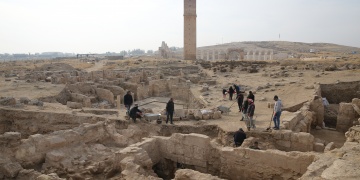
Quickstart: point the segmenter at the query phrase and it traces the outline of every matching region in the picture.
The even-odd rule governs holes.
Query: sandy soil
[[[208,109],[216,107],[220,105],[231,107],[231,112],[228,114],[223,114],[222,119],[216,120],[210,120],[203,122],[206,124],[215,124],[227,131],[235,131],[240,127],[245,128],[245,123],[241,121],[241,114],[238,110],[238,107],[235,99],[231,101],[222,97],[222,88],[227,88],[235,83],[246,89],[246,93],[251,89],[255,94],[255,102],[256,108],[254,117],[257,130],[262,131],[268,127],[271,119],[272,110],[267,107],[268,102],[273,102],[273,96],[278,95],[286,108],[303,102],[311,98],[314,93],[314,89],[306,89],[305,87],[319,83],[335,83],[339,81],[356,81],[360,80],[360,71],[355,70],[324,72],[319,72],[311,70],[288,70],[290,77],[284,77],[274,78],[262,76],[265,71],[269,73],[281,71],[280,66],[264,67],[257,73],[249,73],[236,69],[231,73],[220,73],[216,74],[211,70],[201,69],[209,75],[209,77],[216,76],[217,85],[210,86],[209,95],[204,97],[209,103]],[[16,80],[11,77],[12,81],[5,81],[5,77],[0,77],[0,96],[26,97],[32,99],[41,97],[57,95],[65,86],[60,84],[57,85],[43,82],[27,83],[22,80]],[[45,109],[57,111],[72,111],[62,105],[45,103]],[[89,68],[84,68],[87,72],[103,69],[106,62],[100,62]],[[191,90],[197,96],[202,95],[201,89],[201,85],[192,85]],[[340,145],[343,139],[343,134],[333,133],[331,132],[329,136],[341,136],[337,144]],[[175,123],[180,125],[183,124],[194,124],[199,123],[196,121],[180,121]],[[272,85],[268,88],[256,91],[256,87],[264,85],[268,83]],[[119,118],[125,117],[125,108],[121,107]],[[284,84],[284,86],[273,86],[276,83]],[[288,117],[288,113],[283,113],[282,118]],[[304,73],[302,77],[298,77],[300,73]],[[320,130],[316,133],[322,133]],[[315,75],[321,75],[318,77]],[[163,104],[157,104],[160,106]]]

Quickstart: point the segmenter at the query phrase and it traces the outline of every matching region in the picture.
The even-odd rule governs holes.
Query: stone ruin
[[[359,168],[360,129],[359,127],[360,115],[359,82],[331,84],[315,84],[312,98],[294,106],[285,108],[280,131],[263,131],[259,130],[246,132],[248,137],[240,147],[235,148],[232,140],[234,132],[225,130],[217,125],[206,123],[214,119],[226,119],[224,115],[210,104],[203,93],[216,85],[216,81],[208,76],[196,65],[172,66],[167,64],[160,68],[129,69],[128,71],[108,70],[89,72],[75,70],[65,71],[37,71],[22,73],[19,79],[30,82],[41,81],[54,84],[64,84],[64,88],[58,95],[39,99],[17,98],[0,98],[0,179],[174,179],[178,180],[187,179],[348,179],[360,177]],[[124,94],[130,89],[135,101],[148,112],[161,114],[162,122],[166,118],[163,111],[167,99],[174,96],[177,110],[174,119],[178,121],[197,121],[198,123],[186,125],[168,125],[151,122],[142,122],[135,124],[125,119],[119,112]],[[325,128],[345,133],[346,141],[342,147],[336,147],[333,142],[316,138],[310,132]],[[48,105],[53,103],[61,104],[65,110],[57,112],[48,109]],[[261,151],[248,148],[255,141],[260,142]],[[336,96],[340,90],[347,90],[346,96]],[[336,112],[331,111],[329,106],[339,106]],[[327,98],[329,105],[325,104],[323,96]],[[227,66],[221,63],[215,66]]]

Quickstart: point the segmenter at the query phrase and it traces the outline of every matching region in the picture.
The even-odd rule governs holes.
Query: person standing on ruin
[[[228,92],[229,94],[229,100],[232,100],[233,95],[235,91],[231,85]]]
[[[253,99],[251,100],[255,101],[255,97],[253,93],[251,92],[253,91],[249,91],[249,95],[246,97],[249,99]]]
[[[240,91],[237,95],[237,101],[239,109],[239,113],[240,111],[241,113],[243,104],[244,96]]]
[[[127,110],[127,114],[129,115],[130,108],[133,103],[133,98],[131,94],[131,91],[127,91],[126,95],[124,97],[124,104]]]
[[[243,104],[242,109],[242,119],[239,121],[243,121],[245,119],[246,122],[248,118],[247,117],[248,102],[248,99],[246,98]]]
[[[232,86],[234,86],[234,90],[235,89],[237,94],[241,93],[240,92],[240,86],[239,86],[235,84]]]
[[[249,106],[247,111],[248,117],[248,122],[247,127],[249,132],[251,127],[252,128],[255,129],[256,127],[253,121],[253,118],[255,109],[255,105],[253,100],[252,99],[248,99]]]
[[[226,98],[227,90],[225,89],[224,88],[222,92],[223,94],[223,98],[225,101]]]
[[[170,99],[167,104],[166,107],[167,117],[166,123],[167,125],[168,121],[170,117],[170,124],[173,124],[173,120],[174,106],[173,98],[170,98]]]
[[[274,97],[275,104],[274,105],[273,117],[274,125],[276,125],[272,128],[279,131],[280,125],[280,119],[282,108],[282,102],[278,97],[276,94]]]
[[[233,136],[234,138],[234,143],[236,147],[237,147],[241,146],[243,142],[246,138],[246,135],[242,128],[239,129],[239,130],[235,132]]]

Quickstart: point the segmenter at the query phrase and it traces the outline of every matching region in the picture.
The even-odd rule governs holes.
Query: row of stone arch
[[[210,60],[224,60],[222,59],[229,60],[273,60],[273,58],[274,54],[272,50],[244,50],[240,48],[229,48],[225,49],[209,49],[197,50],[197,59]]]

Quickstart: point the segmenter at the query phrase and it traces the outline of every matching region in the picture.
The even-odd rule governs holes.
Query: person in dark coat
[[[138,109],[138,104],[133,105],[135,106],[130,110],[129,116],[133,119],[134,123],[136,123],[136,118],[140,118],[141,121],[142,115],[142,111]]]
[[[237,101],[239,109],[239,112],[243,111],[242,110],[243,103],[244,97],[245,96],[241,93],[238,93],[237,96]]]
[[[131,105],[133,104],[133,98],[131,94],[131,91],[127,91],[127,93],[124,97],[124,104],[127,110],[127,113],[129,113]]]
[[[230,86],[229,90],[228,94],[229,92],[229,100],[232,100],[233,95],[235,91],[234,90],[232,86]]]
[[[223,99],[226,99],[227,90],[225,89],[224,88],[222,92],[223,94]]]
[[[239,86],[235,84],[232,86],[234,86],[234,90],[235,89],[237,94],[241,93],[240,92],[240,86]]]
[[[250,130],[251,126],[254,130],[256,127],[253,120],[254,113],[255,109],[255,105],[253,100],[252,99],[248,99],[249,106],[247,111],[249,122],[248,120],[247,127],[250,132]]]
[[[166,107],[167,116],[166,123],[167,124],[170,117],[170,124],[173,124],[173,120],[174,106],[173,98],[170,98],[170,99],[167,104]]]
[[[246,97],[249,99],[253,99],[251,100],[255,101],[255,98],[253,93],[251,92],[253,91],[249,91],[249,95]]]
[[[237,147],[241,146],[243,142],[246,138],[246,135],[242,128],[241,128],[237,131],[236,131],[233,137],[234,137],[234,143],[236,147]]]
[[[242,117],[241,121],[245,120],[244,119],[244,117],[247,122],[247,113],[248,105],[248,101],[247,97],[244,101],[242,108]]]

